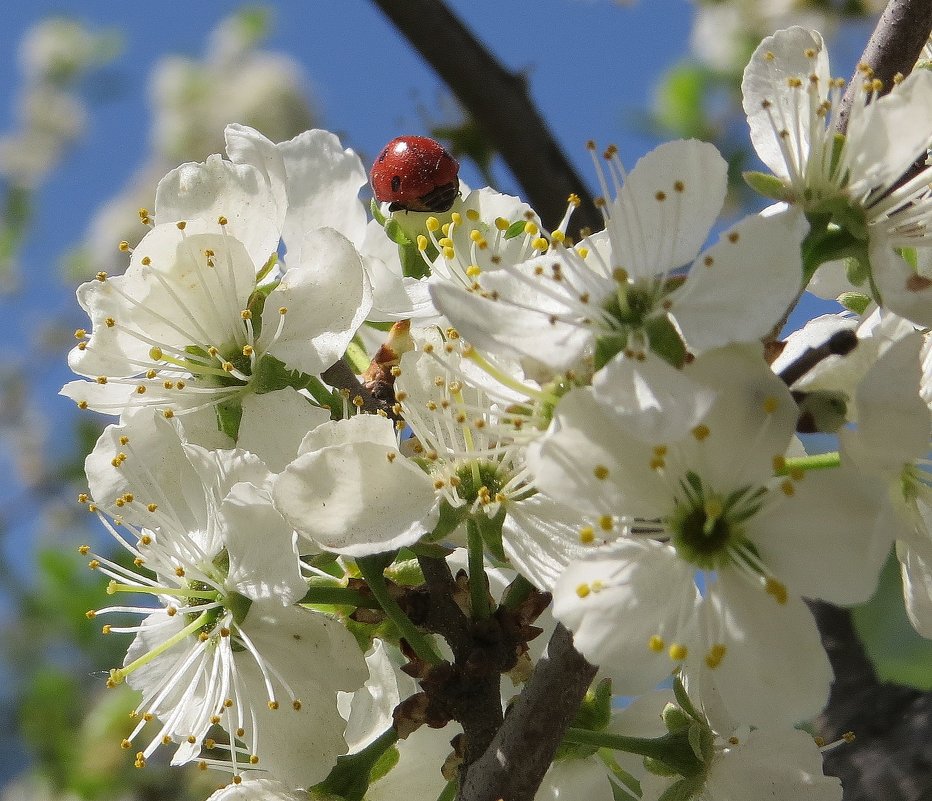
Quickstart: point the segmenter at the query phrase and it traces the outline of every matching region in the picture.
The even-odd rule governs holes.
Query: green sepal
[[[385,232],[389,239],[400,247],[414,244],[397,220],[393,218],[390,218],[385,221],[384,228]]]
[[[476,524],[486,550],[496,559],[506,564],[508,560],[503,548],[502,535],[502,529],[506,514],[506,509],[502,506],[493,518],[489,518],[486,514],[479,512],[472,518]]]
[[[706,754],[707,746],[706,740],[709,738],[703,736],[703,732],[709,732],[708,728],[702,726],[696,722],[692,722],[687,729],[688,742],[698,760],[705,762],[707,757],[711,757],[711,753]],[[709,749],[712,743],[708,743]]]
[[[404,245],[399,245],[398,249],[403,275],[417,279],[421,279],[430,275],[430,269],[424,259],[417,245],[410,242]]]
[[[225,606],[232,612],[234,621],[238,624],[242,624],[246,617],[253,602],[251,599],[234,591],[230,591],[225,594]]]
[[[339,756],[335,766],[323,781],[309,789],[309,796],[316,801],[321,801],[338,798],[344,801],[362,801],[372,779],[372,773],[376,768],[388,770],[387,763],[381,762],[389,750],[393,748],[398,738],[395,728],[390,728],[367,747],[356,754]]]
[[[688,801],[698,795],[702,788],[702,782],[691,779],[685,778],[676,782],[664,791],[658,799],[658,801]]]
[[[687,353],[685,344],[672,322],[666,315],[650,317],[645,322],[644,327],[651,350],[670,364],[677,368],[682,368],[685,363]]]
[[[280,390],[289,387],[296,389],[305,389],[312,377],[300,371],[288,369],[283,362],[270,354],[265,354],[256,364],[252,379],[251,386],[257,395]]]
[[[639,801],[639,797],[631,794],[614,782],[610,782],[610,786],[613,794],[613,801]]]
[[[465,520],[468,516],[468,508],[464,505],[458,507],[454,507],[445,500],[441,501],[439,519],[437,524],[432,532],[423,539],[430,544],[448,538]]]
[[[587,691],[573,722],[572,726],[593,731],[599,731],[605,729],[611,720],[612,704],[612,683],[610,678],[604,678]]]
[[[863,315],[871,302],[871,298],[867,295],[855,292],[844,292],[836,299],[844,308],[858,315]]]
[[[672,703],[668,703],[664,708],[661,717],[669,733],[676,732],[688,728],[694,722],[692,718],[678,706]]]
[[[397,584],[405,586],[417,586],[423,584],[425,580],[419,564],[416,558],[404,558],[396,561],[386,569],[386,574],[389,579]]]
[[[681,709],[692,718],[699,723],[706,723],[706,719],[701,713],[697,711],[687,693],[681,678],[676,675],[673,680],[673,686],[674,696]]]
[[[744,171],[742,176],[746,184],[752,189],[765,197],[778,201],[789,202],[793,201],[793,193],[780,178],[768,173],[753,171]]]
[[[218,402],[215,406],[215,411],[218,427],[218,429],[229,437],[235,442],[237,440],[243,412],[240,397],[234,397],[234,398]]]
[[[801,248],[803,263],[803,282],[808,283],[819,266],[823,263],[845,259],[853,259],[865,269],[869,262],[867,251],[867,242],[854,236],[846,229],[832,225],[825,225],[823,219],[817,221],[823,223],[820,227],[810,220],[812,227],[803,241]],[[848,263],[849,275],[852,265]],[[863,280],[854,283],[861,283]]]
[[[597,371],[603,367],[619,353],[623,351],[627,346],[628,336],[627,332],[617,332],[609,334],[601,335],[596,338],[594,357],[594,369]]]
[[[643,762],[645,769],[649,772],[654,775],[665,777],[671,777],[680,775],[679,772],[660,759],[651,757],[644,757]]]
[[[408,547],[408,549],[417,556],[428,558],[444,559],[453,553],[454,549],[448,547],[438,543],[422,541]]]
[[[273,252],[262,267],[257,273],[255,279],[257,284],[263,280],[271,271],[278,262],[278,254]],[[272,290],[270,289],[278,285],[278,281],[272,282],[271,287],[266,293],[266,295]]]
[[[381,226],[385,227],[387,218],[381,212],[380,204],[373,197],[370,201],[370,211],[374,220]]]
[[[400,759],[400,753],[396,745],[391,745],[379,758],[370,770],[369,779],[370,784],[387,775],[398,763]]]
[[[517,220],[509,225],[504,234],[504,239],[507,240],[511,239],[525,232],[526,220]]]

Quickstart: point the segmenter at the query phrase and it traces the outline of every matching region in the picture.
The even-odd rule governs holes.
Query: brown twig
[[[467,769],[461,783],[458,801],[532,801],[568,726],[574,718],[597,669],[586,661],[573,647],[572,636],[562,625],[558,625],[528,684],[510,709],[492,743],[479,760]]]
[[[507,71],[440,0],[372,0],[376,4],[453,91],[494,147],[499,152],[527,193],[527,200],[535,208],[546,227],[554,228],[564,215],[568,196],[573,192],[585,201],[574,212],[571,234],[585,227],[595,230],[603,228],[602,216],[589,200],[589,193],[584,183],[562,151],[530,98],[525,76]]]
[[[858,63],[870,67],[875,77],[882,81],[884,93],[894,86],[894,77],[898,74],[906,75],[910,73],[932,31],[932,0],[890,0],[879,20]],[[860,70],[856,70],[842,99],[837,128],[839,133],[844,133],[847,128],[849,110],[859,81],[864,81]]]

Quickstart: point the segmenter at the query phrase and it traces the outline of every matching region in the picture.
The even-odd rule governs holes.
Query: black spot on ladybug
[[[381,153],[378,158],[377,160],[379,163],[383,162],[386,158],[388,153],[388,149],[386,147]]]
[[[396,175],[391,178],[391,188],[393,192],[398,192],[400,188],[401,184],[401,176]]]

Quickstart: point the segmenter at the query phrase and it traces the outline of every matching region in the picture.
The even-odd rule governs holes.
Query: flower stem
[[[692,751],[686,730],[668,734],[658,738],[645,738],[624,736],[603,731],[595,731],[570,727],[564,735],[564,742],[583,745],[589,745],[637,754],[659,760],[678,772],[685,776],[695,775],[701,768],[701,764]]]
[[[328,605],[341,605],[362,608],[380,608],[378,601],[373,597],[364,594],[350,588],[337,585],[316,585],[312,584],[300,602],[301,604]]]
[[[380,556],[373,557],[360,557],[355,561],[373,596],[387,616],[396,626],[402,636],[421,659],[430,664],[437,665],[443,661],[428,638],[417,628],[389,593],[384,574],[384,559]]]
[[[836,451],[802,457],[795,457],[787,458],[784,465],[779,469],[775,471],[777,475],[789,475],[795,471],[803,471],[836,468],[840,466],[840,454]]]
[[[490,617],[491,612],[488,595],[487,583],[484,566],[484,546],[482,536],[478,524],[471,517],[467,522],[467,545],[470,597],[473,618],[477,620],[486,619]]]

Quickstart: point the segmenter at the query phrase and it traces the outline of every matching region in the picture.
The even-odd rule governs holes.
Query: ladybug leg
[[[445,212],[451,207],[459,192],[459,180],[457,179],[449,183],[436,187],[429,192],[419,198],[419,204],[425,210],[437,212]]]

